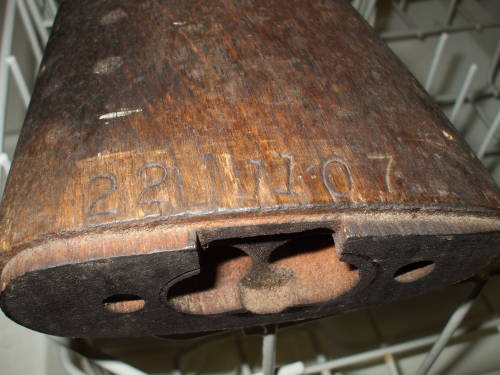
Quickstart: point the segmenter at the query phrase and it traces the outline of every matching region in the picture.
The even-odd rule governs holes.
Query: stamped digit
[[[279,153],[279,154],[282,158],[286,160],[287,172],[287,176],[286,189],[275,188],[274,190],[277,194],[290,195],[297,195],[297,193],[293,191],[293,187],[294,183],[293,179],[294,175],[293,174],[295,159],[293,154]]]
[[[88,217],[93,217],[107,215],[112,215],[117,213],[117,208],[113,208],[108,210],[100,211],[96,211],[96,207],[99,202],[105,199],[111,195],[115,191],[117,187],[116,182],[116,177],[111,174],[100,174],[102,175],[95,176],[90,179],[88,183],[88,187],[90,188],[92,184],[100,180],[105,180],[109,181],[109,188],[104,192],[100,194],[93,200],[88,208],[87,213]]]
[[[322,177],[324,184],[332,197],[333,198],[341,198],[350,197],[353,187],[352,175],[348,166],[345,161],[337,157],[331,157],[322,163]],[[332,175],[329,171],[330,166],[337,164],[344,175],[346,189],[343,191],[339,191],[332,177]]]
[[[256,166],[256,171],[254,172],[255,180],[255,185],[253,191],[252,198],[245,195],[239,194],[237,196],[238,199],[251,201],[258,200],[259,196],[260,188],[263,175],[263,171],[262,170],[264,167],[262,160],[258,159],[246,159],[249,163]],[[242,187],[238,181],[238,189],[241,193]],[[238,175],[239,177],[239,172]]]
[[[257,166],[256,178],[256,182],[253,196],[258,200],[260,189],[263,172],[262,174],[263,164],[262,160],[258,159],[248,159],[248,161],[252,164]]]
[[[151,190],[160,185],[166,181],[168,176],[168,171],[166,167],[162,164],[157,162],[147,162],[139,168],[137,172],[137,176],[141,177],[145,171],[149,169],[156,168],[160,169],[162,174],[160,178],[156,180],[152,181],[144,186],[139,194],[137,203],[140,205],[145,205],[158,204],[164,200],[153,199],[148,201],[144,201],[144,197],[147,192]]]
[[[384,179],[387,191],[390,193],[392,192],[391,177],[392,170],[393,156],[389,155],[368,155],[367,158],[373,160],[387,160],[387,162],[385,170],[385,175]]]

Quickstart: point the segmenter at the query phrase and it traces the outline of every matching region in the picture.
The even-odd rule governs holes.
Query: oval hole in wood
[[[109,311],[113,313],[129,313],[141,310],[145,307],[145,301],[140,297],[136,295],[130,294],[117,294],[106,298],[103,302],[104,307]]]
[[[426,276],[432,272],[435,267],[434,261],[424,260],[408,264],[398,269],[394,275],[394,279],[399,282],[404,283],[408,283],[416,281]]]

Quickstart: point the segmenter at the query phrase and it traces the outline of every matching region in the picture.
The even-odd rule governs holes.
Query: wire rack
[[[353,0],[352,4],[367,21],[371,24],[440,105],[496,180],[500,181],[500,150],[499,146],[500,108],[500,8],[495,0],[401,0],[397,1]],[[232,361],[223,372],[243,375],[260,374],[268,375],[276,373],[281,375],[318,374],[325,375],[354,373],[427,374],[446,346],[458,342],[474,343],[481,337],[496,334],[500,329],[500,322],[493,291],[480,293],[487,280],[478,280],[472,285],[462,285],[435,298],[443,299],[454,293],[456,298],[447,302],[451,306],[445,313],[450,317],[439,334],[436,327],[427,327],[402,339],[400,335],[387,335],[377,318],[377,310],[369,309],[348,316],[362,315],[374,337],[370,345],[345,355],[337,347],[334,355],[328,351],[329,343],[321,343],[322,338],[334,329],[333,336],[349,325],[330,318],[278,332],[276,327],[269,327],[261,336],[246,336],[236,332],[182,343],[156,339],[168,365],[168,371],[152,372],[177,374],[204,372],[192,364],[200,360],[188,360],[191,355],[200,356],[200,348],[209,353],[207,346],[215,347],[217,358],[231,357]],[[29,102],[36,75],[57,9],[56,0],[6,0],[0,10],[3,21],[1,28],[0,75],[0,190],[4,186],[19,133]],[[46,336],[47,340],[56,347],[61,367],[67,374],[147,374],[136,366],[121,360],[97,359],[75,348],[71,341]],[[477,311],[479,303],[484,311],[473,323],[474,327],[459,327],[473,306]],[[278,345],[278,362],[276,362],[277,338],[300,344],[294,357],[281,341]],[[406,369],[403,358],[416,352],[420,353],[419,364]],[[434,302],[422,298],[411,302],[431,307]],[[398,302],[398,308],[387,306],[385,311],[401,311],[403,305]],[[220,352],[220,347],[229,347],[231,352]],[[102,341],[93,344],[107,346]],[[442,315],[438,322],[446,320]],[[493,284],[500,286],[497,279]],[[429,330],[435,333],[425,335]]]

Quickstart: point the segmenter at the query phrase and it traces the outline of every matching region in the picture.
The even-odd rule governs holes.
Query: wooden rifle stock
[[[1,208],[1,307],[10,318],[35,330],[63,336],[134,336],[196,333],[310,319],[414,295],[467,279],[489,264],[500,251],[499,191],[487,172],[415,79],[345,0],[223,0],[174,2],[161,0],[67,0],[62,3],[46,52],[14,159]]]

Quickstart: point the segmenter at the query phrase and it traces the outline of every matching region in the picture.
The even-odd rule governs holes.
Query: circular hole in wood
[[[145,302],[142,298],[136,295],[130,294],[117,294],[111,296],[107,298],[103,301],[104,307],[109,311],[115,313],[128,313],[138,311],[144,308]]]
[[[408,264],[398,269],[394,275],[394,279],[399,282],[404,283],[408,283],[416,281],[426,276],[432,272],[435,267],[435,263],[432,261],[425,260]]]

